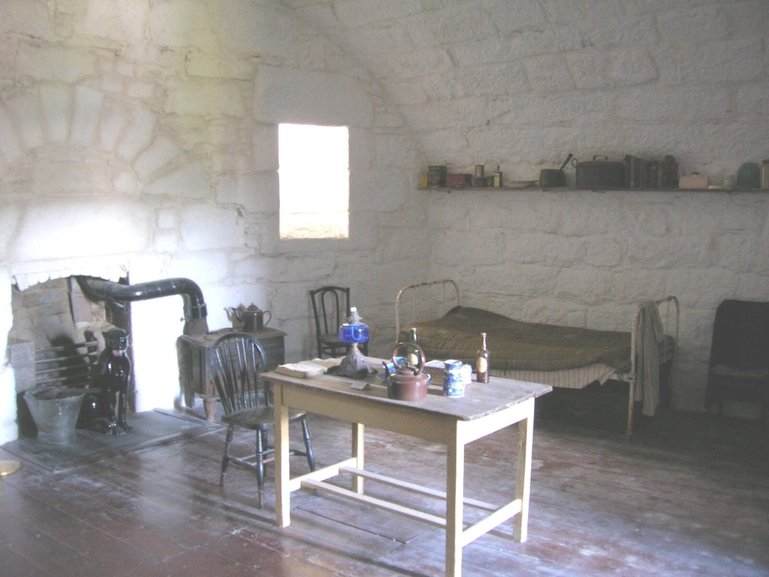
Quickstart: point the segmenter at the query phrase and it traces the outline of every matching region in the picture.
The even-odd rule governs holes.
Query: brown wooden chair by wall
[[[723,413],[724,400],[756,401],[760,404],[761,416],[765,424],[769,405],[769,302],[725,300],[717,308],[715,316],[706,393],[706,408],[710,409],[713,404],[717,405],[719,415]]]
[[[314,314],[316,331],[317,353],[319,358],[342,356],[346,354],[349,346],[338,339],[338,332],[339,326],[348,320],[350,312],[350,291],[349,287],[333,286],[325,286],[309,291]],[[364,355],[368,354],[368,343],[360,343],[359,348]]]
[[[255,471],[257,475],[258,493],[258,506],[261,507],[264,484],[265,464],[274,460],[274,448],[268,445],[268,433],[274,426],[274,416],[271,398],[271,388],[258,376],[264,371],[267,361],[264,349],[255,337],[247,333],[233,332],[225,334],[214,343],[211,355],[211,372],[224,412],[221,420],[228,425],[220,475],[220,486],[223,486],[225,474],[230,463]],[[256,435],[255,453],[245,456],[235,456],[230,453],[234,432],[239,427],[255,431]],[[310,470],[315,470],[315,458],[305,412],[290,411],[289,420],[301,422],[305,451],[293,450],[292,454],[306,456]]]

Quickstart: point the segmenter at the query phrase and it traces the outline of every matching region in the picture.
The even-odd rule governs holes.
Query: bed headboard
[[[461,298],[457,283],[449,278],[440,280],[412,284],[404,287],[397,293],[395,303],[395,342],[399,337],[401,328],[415,322],[430,320],[440,317],[454,307],[461,305]]]

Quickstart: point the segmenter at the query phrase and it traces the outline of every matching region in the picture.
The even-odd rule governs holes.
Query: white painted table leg
[[[276,509],[276,518],[279,527],[287,527],[290,523],[290,495],[291,491],[289,486],[290,476],[289,447],[289,415],[288,408],[283,405],[283,391],[281,386],[275,385],[273,393],[274,397],[275,419],[275,475]]]
[[[352,423],[352,455],[356,460],[356,468],[364,471],[365,463],[364,459],[365,445],[365,426],[360,423]],[[353,485],[352,490],[359,494],[364,494],[364,479],[356,474],[353,478]]]
[[[517,515],[514,527],[514,539],[519,542],[525,542],[527,538],[527,533],[530,493],[531,472],[532,464],[533,442],[534,404],[534,399],[529,399],[528,404],[528,416],[518,423],[519,438],[518,445],[517,466],[516,497],[521,501],[521,512]]]
[[[457,423],[450,434],[447,444],[447,491],[446,514],[446,577],[461,577],[462,565],[463,541],[462,535],[464,526],[463,510],[464,500],[464,464],[465,448],[461,433],[461,423]]]

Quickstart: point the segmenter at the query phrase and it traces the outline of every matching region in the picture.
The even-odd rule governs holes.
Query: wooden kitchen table
[[[441,387],[431,387],[426,399],[412,402],[388,399],[385,386],[331,375],[297,378],[268,371],[261,376],[273,385],[275,420],[275,460],[276,514],[278,527],[290,525],[290,493],[303,488],[324,491],[445,528],[446,532],[446,576],[460,577],[463,547],[514,516],[513,538],[520,543],[526,540],[530,489],[534,409],[535,399],[551,390],[551,386],[492,377],[487,384],[474,383],[467,385],[464,398],[443,397]],[[446,493],[364,470],[364,434],[366,425],[446,445],[447,451]],[[519,427],[515,493],[511,501],[499,506],[464,497],[465,445],[516,423]],[[291,479],[289,467],[289,407],[352,423],[352,457]],[[411,492],[446,500],[445,518],[366,495],[364,489],[364,479],[375,480]],[[464,520],[464,506],[477,508],[488,513],[482,520],[466,526]],[[353,475],[350,489],[331,484],[327,480],[341,474]]]

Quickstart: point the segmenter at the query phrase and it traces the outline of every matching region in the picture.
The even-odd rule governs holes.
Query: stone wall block
[[[133,195],[138,191],[139,185],[135,172],[126,170],[120,170],[112,177],[112,188],[117,195]]]
[[[485,10],[479,10],[477,6],[471,5],[456,4],[447,6],[442,12],[440,18],[434,18],[429,14],[415,18],[409,35],[417,46],[424,46],[447,45],[451,43],[460,43],[464,41],[487,37],[498,32],[495,23]]]
[[[140,178],[145,179],[154,172],[161,169],[172,162],[174,159],[183,153],[177,144],[169,138],[163,135],[158,135],[155,139],[148,147],[143,150],[133,164],[134,169],[136,170]]]
[[[16,128],[20,142],[25,150],[29,150],[42,145],[45,141],[45,131],[43,125],[43,118],[38,99],[33,95],[25,95],[8,100],[7,103],[8,110],[13,118],[13,123]]]
[[[241,175],[236,182],[233,182],[233,187],[238,187],[228,194],[226,185],[222,192],[224,200],[228,195],[234,200],[237,193],[238,203],[242,204],[249,212],[260,213],[276,214],[279,209],[279,184],[277,172],[265,171],[250,175]]]
[[[585,45],[598,48],[602,50],[610,50],[619,46],[653,46],[659,42],[659,35],[654,14],[650,12],[638,15],[622,14],[603,14],[604,18],[592,18],[593,14],[597,13],[600,9],[594,9],[587,21],[584,22],[584,41]]]
[[[144,27],[148,16],[147,3],[140,0],[126,0],[116,4],[111,0],[87,0],[84,16],[75,22],[75,31],[80,34],[110,39],[121,44],[127,42],[138,43],[143,41]]]
[[[654,63],[647,52],[643,49],[631,49],[616,52],[610,58],[609,72],[608,73],[610,80],[614,83],[622,86],[644,84],[657,79],[657,71]]]
[[[213,46],[217,45],[216,29],[211,20],[212,15],[208,3],[203,0],[170,0],[166,2],[150,4],[148,24],[150,37],[153,43],[163,47]]]
[[[622,238],[592,237],[585,241],[586,246],[584,264],[600,268],[610,268],[619,267],[623,264],[625,256],[627,252],[627,240]]]
[[[679,51],[678,64],[682,79],[686,82],[700,83],[745,82],[764,79],[765,71],[765,55],[762,42],[757,39],[748,38],[723,41],[708,42],[697,46],[687,45]]]
[[[275,125],[267,125],[259,124],[254,127],[252,141],[253,159],[252,159],[254,170],[259,171],[273,171],[277,172],[279,166],[278,161],[279,154],[278,149],[278,127]]]
[[[125,82],[125,93],[131,98],[139,100],[151,100],[154,96],[156,92],[156,84],[149,80],[137,80]]]
[[[46,133],[46,140],[50,142],[65,142],[68,138],[70,133],[73,95],[71,89],[67,85],[47,83],[40,86],[40,101],[45,123]]]
[[[694,237],[669,237],[665,238],[653,237],[636,237],[629,244],[627,259],[628,264],[634,267],[670,269],[680,267],[685,268],[692,267],[709,266],[715,260],[710,255],[707,244],[703,244],[702,239]]]
[[[85,157],[75,154],[41,158],[36,164],[35,173],[24,183],[22,192],[29,196],[42,198],[51,197],[89,196],[93,197],[110,195],[111,189],[111,176],[109,166],[99,157]]]
[[[762,273],[766,273],[767,269],[753,271],[752,267],[755,263],[754,255],[759,251],[764,252],[763,247],[758,244],[757,239],[749,238],[742,235],[728,233],[719,235],[714,241],[714,261],[727,270],[736,273],[749,273],[753,272]]]
[[[610,55],[606,52],[595,50],[584,50],[578,52],[568,53],[564,55],[577,88],[581,90],[599,89],[609,86],[608,72],[610,67]]]
[[[187,81],[179,80],[171,81],[165,95],[163,106],[165,112],[172,114],[199,116],[220,116],[241,118],[246,116],[242,93],[243,86],[238,82],[223,80],[210,80],[196,79]]]
[[[388,167],[400,168],[409,171],[413,170],[414,163],[414,159],[417,153],[412,143],[405,142],[401,134],[379,134],[376,138],[372,139],[371,146],[366,149],[373,149],[372,158],[375,167],[379,168]]]
[[[296,53],[297,23],[287,11],[275,8],[272,3],[263,3],[259,5],[243,0],[234,0],[226,3],[212,3],[211,6],[216,15],[219,30],[226,33],[220,33],[217,39],[226,53],[254,55],[279,55],[283,58],[289,58]]]
[[[82,86],[77,86],[74,92],[74,107],[72,121],[70,140],[74,144],[87,148],[93,145],[97,135],[97,129],[101,115],[101,111],[104,98],[103,92]]]
[[[143,190],[148,194],[173,196],[181,198],[194,198],[203,199],[209,196],[210,188],[204,167],[198,162],[193,162],[173,169],[169,172],[158,177],[146,184]]]
[[[698,88],[688,87],[655,87],[638,87],[632,92],[623,93],[616,96],[613,107],[616,117],[620,119],[658,124],[664,121],[712,122],[717,119],[725,119],[734,113],[731,90],[726,87],[713,87],[704,91]],[[687,130],[684,126],[677,130]]]
[[[437,259],[446,262],[462,262],[471,263],[475,266],[499,264],[506,261],[505,253],[506,241],[504,235],[496,230],[484,235],[470,235],[456,234],[449,230],[437,235],[442,250]]]
[[[326,125],[345,125],[359,127],[370,127],[372,123],[373,109],[371,102],[356,79],[348,76],[303,70],[280,69],[276,67],[260,66],[257,72],[255,84],[253,107],[254,118],[267,123],[274,122],[285,122],[316,123],[323,119]],[[272,88],[277,85],[284,87],[280,92]]]
[[[202,51],[198,49],[192,49],[187,52],[185,60],[185,68],[189,76],[192,77],[245,80],[249,80],[253,77],[254,69],[253,65],[246,59],[234,58],[225,58],[220,55],[214,55]]]
[[[107,152],[112,152],[116,150],[121,137],[132,120],[132,113],[125,105],[116,100],[110,99],[105,99],[102,108],[102,115],[98,130],[97,141],[100,149]]]
[[[535,92],[544,93],[573,90],[575,85],[567,64],[561,55],[556,54],[531,58],[524,61],[524,65],[528,79],[532,87]]]
[[[571,237],[533,233],[518,235],[508,236],[504,256],[506,261],[510,263],[526,263],[547,262],[549,266],[563,267],[578,265],[584,260],[586,251],[583,239]]]
[[[464,70],[458,74],[454,73],[458,81],[458,86],[455,91],[468,96],[483,96],[495,99],[489,104],[498,103],[496,96],[507,93],[513,95],[526,93],[531,90],[531,86],[526,75],[525,68],[520,61],[514,62],[503,62],[480,65]],[[436,85],[445,82],[445,76],[438,75],[435,80]],[[432,94],[434,90],[430,89],[427,93]]]
[[[758,118],[764,118],[769,117],[769,81],[765,81],[739,86],[736,91],[736,97],[737,113],[752,116]],[[769,54],[767,58],[769,61]]]
[[[89,197],[79,202],[68,199],[47,199],[29,204],[18,225],[18,236],[9,251],[12,262],[32,262],[47,259],[69,259],[75,255],[80,258],[138,252],[146,249],[151,217],[150,211],[141,203]]]
[[[604,114],[608,113],[610,101],[601,95],[588,95],[573,93],[551,95],[533,94],[518,95],[503,103],[505,112],[500,111],[500,123],[507,125],[526,125],[539,127],[577,120],[590,113],[599,112]]]
[[[477,125],[485,122],[486,114],[486,100],[477,96],[472,98],[461,98],[437,101],[427,106],[419,106],[405,109],[410,112],[409,121],[416,130],[428,130],[432,127],[437,128],[446,128],[453,125]]]
[[[166,254],[175,253],[179,248],[179,236],[176,230],[156,230],[152,238],[152,248],[159,253],[168,253]]]
[[[29,2],[25,0],[6,0],[0,4],[0,32],[5,33],[12,31],[17,34],[41,38],[48,37],[54,33],[54,23],[48,8],[44,3],[34,2]]]
[[[727,40],[730,29],[730,16],[722,9],[715,5],[711,6],[706,5],[695,7],[687,6],[659,12],[656,18],[656,25],[661,41],[679,44],[696,45],[713,40]]]
[[[196,203],[183,207],[180,211],[180,231],[184,247],[188,250],[210,250],[226,248],[238,248],[242,246],[243,221],[238,216],[236,211],[230,208],[216,207],[206,203]]]
[[[138,154],[141,150],[150,144],[154,136],[156,121],[155,117],[149,110],[142,108],[137,108],[132,111],[131,118],[126,130],[122,132],[120,140],[117,146],[116,152],[121,159],[131,162]]]
[[[0,152],[6,163],[12,163],[24,154],[23,146],[16,131],[11,114],[5,106],[0,101]]]
[[[95,75],[97,71],[96,58],[89,51],[73,49],[66,50],[24,42],[19,42],[18,47],[18,53],[15,64],[16,64],[17,76],[28,77],[40,80],[56,80],[71,84],[78,82]]]
[[[352,173],[350,179],[350,199],[349,206],[352,211],[379,211],[383,213],[389,213],[394,206],[399,206],[403,203],[409,203],[416,209],[419,203],[419,198],[414,196],[419,194],[408,190],[414,188],[412,175],[399,171],[389,170],[385,168],[371,169]]]
[[[614,273],[608,270],[598,270],[585,267],[568,267],[560,270],[557,279],[553,293],[556,298],[567,301],[574,301],[576,297],[589,306],[594,306],[602,304],[610,298],[612,284],[611,279]]]

